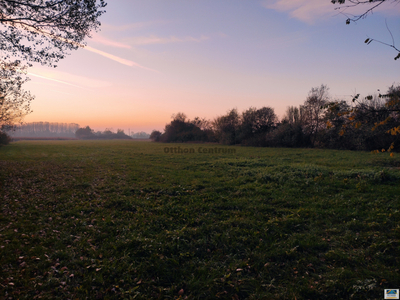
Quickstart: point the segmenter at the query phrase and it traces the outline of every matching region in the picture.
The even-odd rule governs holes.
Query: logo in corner
[[[399,289],[385,289],[384,292],[384,299],[399,299]]]

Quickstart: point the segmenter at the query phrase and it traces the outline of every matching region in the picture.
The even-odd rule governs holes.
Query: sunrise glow
[[[77,123],[83,126],[88,125],[98,130],[108,128],[150,132],[153,128],[161,131],[174,113],[185,112],[190,119],[197,116],[212,119],[235,107],[240,111],[252,107],[270,106],[281,117],[287,106],[303,103],[310,89],[321,84],[328,85],[332,98],[348,100],[356,93],[368,94],[384,89],[399,80],[399,64],[393,60],[395,53],[391,48],[378,43],[366,45],[362,42],[369,37],[391,42],[391,37],[386,27],[385,19],[396,41],[400,40],[400,10],[389,10],[390,4],[381,7],[373,14],[355,24],[345,25],[345,17],[336,11],[330,1],[304,0],[190,2],[184,1],[167,2],[115,0],[107,4],[107,13],[101,17],[101,31],[92,33],[92,38],[86,40],[87,46],[74,51],[58,64],[57,69],[36,65],[27,71],[31,81],[24,87],[37,97],[32,104],[33,112],[25,118],[26,122],[40,121]]]

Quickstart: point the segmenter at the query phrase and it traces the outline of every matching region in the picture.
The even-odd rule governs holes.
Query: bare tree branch
[[[332,3],[342,5],[334,9],[343,10],[339,12],[346,16],[346,24],[350,24],[352,22],[357,22],[358,20],[366,18],[368,14],[371,14],[376,8],[384,3],[390,0],[367,0],[363,1],[359,0],[348,0],[346,1],[351,4],[345,4],[346,0],[331,0]],[[394,58],[395,60],[400,59],[400,49],[396,47],[393,35],[389,28],[386,19],[385,21],[386,27],[389,32],[391,36],[392,44],[387,43],[374,39],[369,38],[365,40],[365,44],[369,44],[373,41],[383,44],[392,48],[398,52]],[[344,11],[350,8],[355,7],[362,5],[371,5],[363,13],[356,15],[351,15],[351,18],[349,13],[345,13]],[[394,0],[391,2],[400,2],[400,0]]]

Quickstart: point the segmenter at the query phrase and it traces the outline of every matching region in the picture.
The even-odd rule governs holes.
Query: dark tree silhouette
[[[241,119],[238,113],[237,109],[233,109],[228,111],[226,115],[220,116],[213,121],[213,125],[217,138],[219,142],[224,144],[233,145],[237,143],[238,139],[239,127],[241,123]]]
[[[10,126],[13,122],[20,121],[23,116],[30,112],[29,104],[33,98],[28,92],[24,92],[20,87],[28,80],[22,75],[26,74],[27,66],[32,66],[33,62],[51,66],[64,57],[69,51],[85,45],[84,39],[89,36],[91,30],[96,30],[100,25],[98,18],[105,12],[103,8],[107,5],[103,0],[0,0],[0,131],[4,129],[4,125]],[[25,66],[22,61],[26,62]]]
[[[316,88],[312,88],[303,106],[305,117],[304,122],[304,126],[305,130],[311,138],[312,145],[315,145],[317,139],[317,135],[321,128],[325,126],[323,119],[325,110],[323,106],[324,106],[328,103],[329,97],[328,92],[329,88],[325,85],[320,85],[322,86]]]
[[[94,131],[88,126],[84,127],[86,128],[80,128],[75,132],[75,136],[79,139],[94,139],[95,137]]]
[[[154,141],[159,141],[160,137],[163,134],[159,131],[155,130],[153,130],[150,135],[150,139]]]
[[[0,61],[9,61],[14,59],[51,65],[63,58],[68,50],[76,49],[80,46],[84,44],[84,39],[89,35],[91,30],[96,30],[100,25],[98,18],[106,11],[102,10],[107,4],[102,0],[27,0],[2,0],[0,3],[0,40]]]
[[[3,78],[0,82],[0,131],[5,131],[3,130],[9,129],[16,123],[21,122],[24,116],[31,112],[30,103],[33,99],[33,96],[28,92],[21,90],[21,81],[12,79],[8,80]]]

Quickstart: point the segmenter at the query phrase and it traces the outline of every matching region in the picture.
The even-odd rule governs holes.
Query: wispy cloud
[[[106,52],[99,50],[89,46],[85,46],[84,49],[95,53],[110,59],[122,64],[133,67],[137,67],[143,69],[155,72],[159,72],[159,71],[149,68],[148,68],[130,60],[124,59]]]
[[[30,72],[26,73],[30,76],[36,77],[52,81],[75,87],[81,88],[83,87],[79,86],[60,80],[56,79],[53,78],[40,75]]]
[[[132,37],[125,40],[131,44],[138,45],[160,44],[174,43],[185,42],[201,42],[210,39],[210,37],[203,35],[202,35],[198,38],[190,37],[192,36],[182,37],[171,36],[169,37],[160,37],[153,35],[146,37]]]
[[[102,30],[109,31],[120,31],[133,30],[140,29],[151,26],[159,24],[164,24],[169,22],[167,21],[150,21],[146,22],[139,22],[121,25],[114,25],[106,23],[102,23]]]
[[[333,5],[329,0],[263,0],[262,5],[266,8],[288,13],[292,17],[309,24],[313,24],[318,20],[325,19],[330,16],[340,13],[348,14],[349,16],[358,15],[365,12],[367,6],[359,5],[354,6],[345,4],[341,5]],[[395,3],[391,1],[387,1],[375,9],[374,12],[383,12],[393,15],[400,15],[400,10],[393,9]]]
[[[335,14],[333,5],[330,1],[320,0],[267,0],[262,2],[262,5],[266,8],[276,10],[282,12],[287,12],[292,17],[300,20],[307,23],[312,24],[317,20],[327,16]]]
[[[135,62],[125,59],[119,57],[115,55],[99,50],[92,47],[83,45],[81,44],[62,37],[57,36],[45,30],[41,30],[36,28],[32,26],[22,26],[19,24],[15,24],[13,23],[10,25],[15,26],[23,28],[22,29],[41,34],[50,38],[51,39],[57,39],[63,42],[72,44],[83,48],[87,50],[98,54],[125,65],[130,66],[137,67],[148,70],[156,72],[158,72],[158,71],[142,66],[139,64]]]
[[[62,84],[79,88],[96,88],[96,89],[104,87],[111,86],[109,82],[86,77],[59,71],[38,67],[34,67],[31,72],[27,72],[28,76],[31,76],[51,81]]]
[[[94,34],[91,40],[90,41],[101,44],[114,47],[121,48],[126,48],[128,49],[132,47],[129,45],[117,42],[104,37],[98,34]]]

